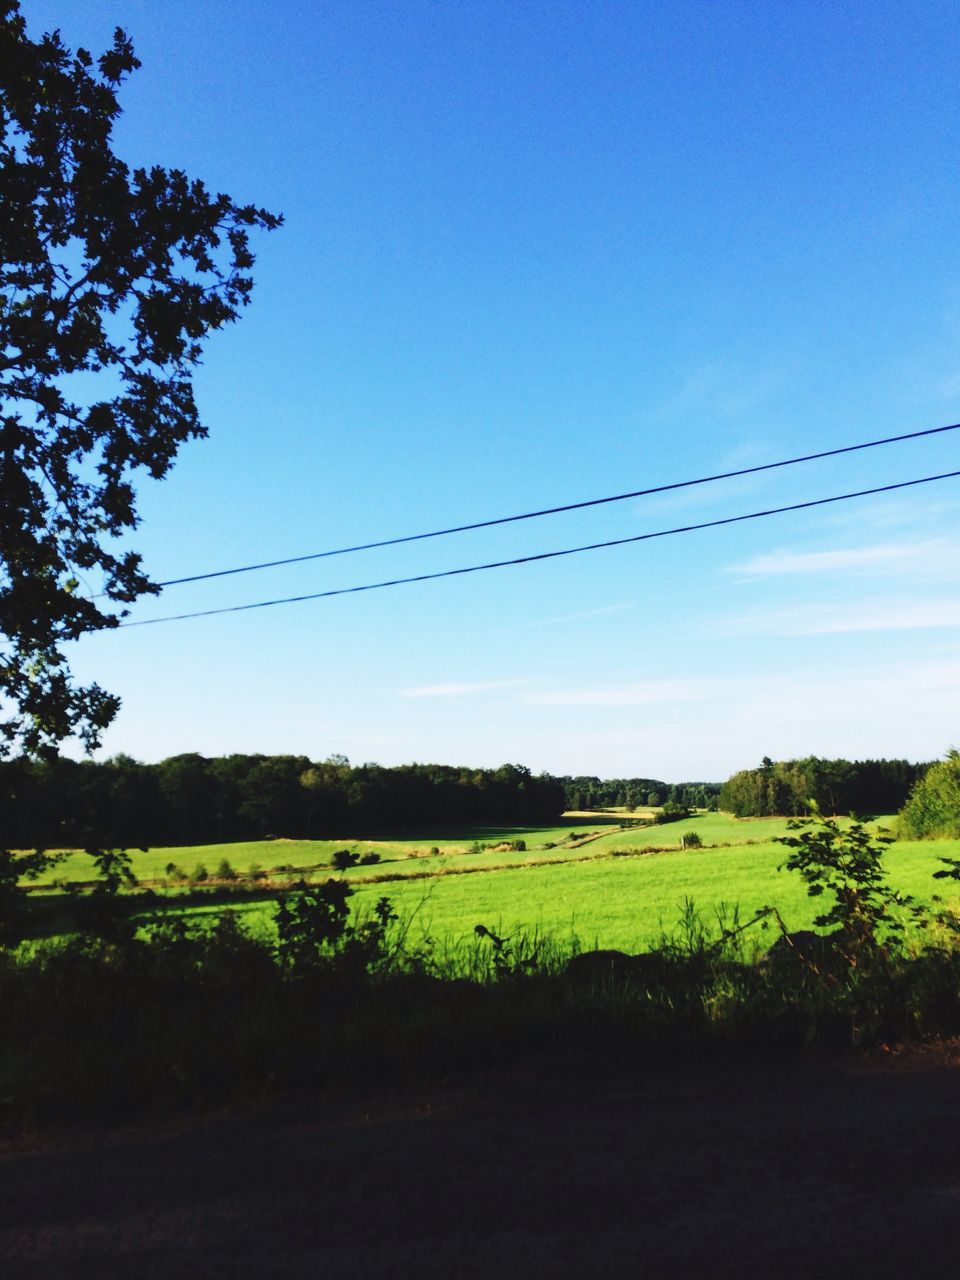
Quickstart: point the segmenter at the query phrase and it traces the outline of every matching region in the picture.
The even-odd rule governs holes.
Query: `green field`
[[[785,852],[780,846],[769,844],[716,850],[694,850],[631,858],[605,858],[562,865],[537,866],[534,862],[481,874],[447,874],[358,887],[358,908],[369,908],[377,896],[385,893],[402,913],[416,913],[411,938],[428,935],[451,947],[469,938],[478,922],[502,933],[521,928],[542,930],[563,939],[576,935],[583,946],[615,947],[630,951],[642,949],[676,927],[686,898],[691,898],[709,924],[725,903],[728,912],[737,905],[743,919],[768,904],[776,905],[791,928],[810,927],[818,909],[798,877],[777,870]],[[960,841],[894,845],[886,859],[892,884],[922,901],[929,900],[937,885],[932,879],[939,855],[960,855]],[[244,908],[252,923],[259,917],[265,925],[270,910],[260,902]],[[960,895],[948,895],[956,906],[960,906]]]
[[[717,910],[738,908],[744,920],[766,904],[776,905],[791,928],[809,927],[818,908],[797,876],[777,870],[787,851],[773,839],[787,831],[785,819],[736,819],[723,813],[701,813],[675,824],[625,829],[616,814],[575,815],[554,827],[453,829],[389,840],[283,840],[159,849],[133,854],[134,870],[142,882],[164,889],[165,867],[172,862],[189,874],[201,862],[212,875],[224,857],[239,874],[258,866],[271,874],[265,885],[280,889],[302,875],[322,879],[332,873],[330,860],[336,849],[379,853],[380,862],[344,873],[357,889],[357,910],[368,910],[378,896],[387,895],[402,914],[414,916],[410,939],[431,936],[444,948],[456,948],[480,922],[504,934],[520,928],[549,932],[564,941],[576,934],[582,945],[641,949],[676,927],[685,899],[692,899],[708,924],[715,921]],[[886,863],[892,885],[926,902],[936,891],[960,907],[956,884],[931,879],[941,857],[960,857],[960,841],[898,842],[887,849]],[[51,888],[53,878],[82,881],[91,877],[89,856],[73,852],[45,877]],[[268,927],[272,906],[260,898],[238,906],[253,928]],[[680,837],[696,830],[704,848],[679,850]],[[504,847],[517,839],[527,843],[524,852]],[[212,905],[190,911],[220,910]]]

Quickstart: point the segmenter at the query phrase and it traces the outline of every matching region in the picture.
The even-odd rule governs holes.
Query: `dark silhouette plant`
[[[51,855],[39,851],[27,854],[15,854],[0,849],[0,950],[16,947],[29,933],[30,909],[23,882],[35,880],[50,866],[64,855]]]
[[[383,897],[378,900],[370,918],[352,921],[349,900],[355,892],[345,880],[329,879],[319,885],[308,885],[303,881],[278,900],[274,919],[277,932],[277,959],[287,974],[296,975],[323,967],[352,974],[367,973],[386,966],[392,954],[389,939],[390,927],[399,919],[388,899]]]
[[[846,825],[821,815],[815,805],[811,804],[812,817],[791,821],[788,825],[796,834],[776,839],[791,850],[782,867],[798,872],[806,884],[810,897],[827,896],[830,905],[815,918],[816,926],[833,930],[838,949],[852,966],[865,955],[904,934],[906,917],[919,924],[926,922],[926,909],[888,884],[882,861],[885,849],[894,839],[886,834],[871,834],[862,822],[855,820]]]
[[[98,873],[98,879],[89,895],[75,897],[75,905],[82,932],[96,939],[115,944],[129,943],[137,932],[129,906],[129,900],[122,897],[122,890],[136,887],[138,882],[132,868],[132,858],[126,850],[106,849],[88,849]]]
[[[116,29],[111,47],[97,59],[81,47],[71,53],[56,31],[32,40],[17,0],[0,0],[0,174],[5,208],[0,230],[0,525],[0,627],[5,643],[0,670],[0,754],[17,743],[30,754],[55,754],[61,740],[76,734],[91,749],[115,715],[120,701],[95,684],[82,688],[72,682],[64,646],[81,635],[116,625],[125,605],[156,589],[144,574],[138,553],[116,543],[138,525],[136,472],[163,479],[183,442],[207,434],[194,401],[193,378],[207,336],[236,319],[252,292],[250,231],[278,227],[278,216],[212,192],[177,168],[131,168],[112,151],[120,85],[141,65],[124,30]],[[87,577],[99,595],[79,590]]]
[[[356,853],[348,849],[344,848],[335,851],[332,857],[332,864],[335,869],[342,872],[356,865],[360,862],[360,856]]]
[[[74,735],[90,751],[117,714],[119,699],[96,684],[78,685],[71,674],[66,646],[85,634],[116,626],[138,597],[158,592],[125,540],[138,525],[136,476],[165,477],[183,443],[207,434],[194,399],[193,378],[207,336],[237,319],[252,290],[250,232],[280,226],[281,218],[253,205],[240,205],[176,168],[130,167],[112,150],[120,86],[141,65],[124,30],[116,28],[111,46],[96,59],[85,49],[68,50],[57,30],[31,39],[19,0],[0,1],[0,361],[0,758],[18,749],[26,755],[53,759],[63,741]],[[0,856],[0,948],[17,942],[26,910],[18,875],[38,874],[52,863],[38,852],[34,865],[4,851]],[[120,915],[113,905],[122,852],[100,855],[98,896],[88,914],[112,930]],[[111,838],[101,827],[92,840],[107,845]]]

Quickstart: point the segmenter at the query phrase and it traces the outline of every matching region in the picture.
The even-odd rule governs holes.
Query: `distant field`
[[[413,939],[428,933],[444,947],[471,938],[478,922],[503,933],[522,928],[544,930],[565,939],[577,934],[582,944],[638,949],[675,927],[685,899],[691,898],[709,922],[724,903],[728,912],[738,905],[743,919],[769,903],[777,906],[791,927],[808,927],[817,911],[798,876],[776,870],[787,851],[772,840],[787,831],[786,819],[738,820],[725,814],[701,813],[679,823],[623,830],[615,814],[582,814],[553,827],[456,829],[389,840],[270,841],[160,849],[134,854],[134,869],[142,881],[161,881],[170,861],[189,873],[201,862],[212,875],[223,857],[241,874],[257,866],[272,872],[277,888],[303,873],[318,879],[332,873],[329,861],[336,849],[379,853],[381,862],[345,873],[356,888],[358,910],[369,909],[378,896],[387,895],[403,914],[414,914]],[[937,891],[960,905],[953,883],[932,880],[940,856],[960,857],[960,841],[901,842],[889,847],[886,859],[892,884],[926,902]],[[49,876],[81,881],[90,878],[90,859],[73,852]],[[252,926],[268,928],[272,906],[262,901],[238,905]],[[679,851],[681,834],[694,829],[706,847]],[[496,846],[523,839],[528,847],[521,853]],[[641,853],[648,846],[669,847],[667,852]],[[479,844],[493,846],[479,852],[470,852]]]
[[[623,816],[612,812],[570,814],[557,826],[427,828],[392,839],[360,839],[347,837],[323,840],[273,840],[131,850],[135,875],[147,882],[163,880],[170,862],[189,873],[202,864],[211,874],[224,857],[237,872],[247,873],[255,867],[282,874],[285,869],[313,869],[329,865],[336,850],[346,848],[358,854],[376,852],[382,861],[374,867],[360,867],[347,873],[352,880],[385,874],[408,874],[523,865],[531,862],[598,855],[618,850],[639,850],[650,846],[678,849],[682,835],[695,830],[705,846],[767,843],[788,831],[786,819],[738,819],[723,813],[698,813],[677,823],[638,827],[622,826],[624,820],[643,818],[645,811]],[[63,861],[43,875],[40,884],[58,879],[84,881],[92,876],[90,857],[82,852],[68,851]],[[521,840],[528,846],[522,853],[496,847]],[[476,845],[488,846],[480,853]]]
[[[404,914],[416,913],[411,937],[429,936],[453,946],[470,937],[477,922],[504,934],[518,928],[539,929],[565,939],[575,934],[584,946],[596,945],[631,950],[642,948],[676,927],[686,897],[691,898],[709,924],[724,903],[728,911],[738,904],[743,920],[765,905],[776,905],[791,928],[810,927],[818,910],[797,876],[776,870],[786,851],[770,844],[715,850],[694,850],[631,858],[614,858],[550,866],[515,866],[477,875],[448,874],[374,885],[359,885],[356,901],[360,910],[368,909],[383,894]],[[960,856],[960,841],[893,845],[887,859],[892,884],[926,902],[938,887],[932,876],[939,856]],[[270,907],[258,902],[243,908],[251,922],[268,923]],[[939,889],[947,900],[960,907],[960,895]]]

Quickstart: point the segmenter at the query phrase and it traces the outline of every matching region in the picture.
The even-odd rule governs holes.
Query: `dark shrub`
[[[673,801],[669,801],[654,815],[653,822],[660,824],[668,823],[689,818],[691,815],[690,809]]]

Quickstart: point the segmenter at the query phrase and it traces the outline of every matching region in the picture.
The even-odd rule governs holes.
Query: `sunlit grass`
[[[470,937],[476,924],[483,923],[501,933],[536,928],[561,938],[577,936],[583,946],[615,947],[630,951],[647,948],[676,925],[685,899],[692,898],[706,919],[737,906],[743,919],[767,905],[775,905],[791,928],[809,928],[820,908],[797,876],[778,870],[787,851],[780,845],[769,843],[625,857],[607,857],[556,865],[515,865],[481,874],[440,874],[374,884],[357,883],[356,906],[367,911],[378,896],[386,895],[405,916],[415,912],[414,937],[430,936],[448,946]],[[954,907],[960,904],[952,883],[932,880],[941,856],[960,856],[960,841],[906,842],[891,846],[885,859],[892,885],[926,903],[939,891]],[[263,901],[244,905],[247,921],[254,927],[268,928],[273,905]],[[461,860],[480,867],[484,854]]]

